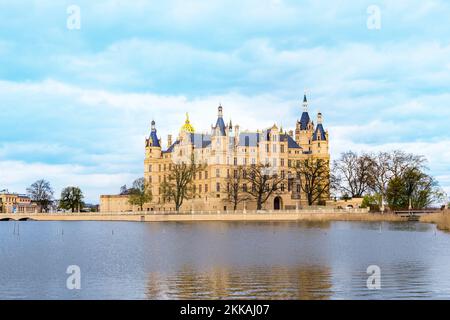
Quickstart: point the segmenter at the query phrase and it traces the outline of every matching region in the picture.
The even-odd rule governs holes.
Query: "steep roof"
[[[177,140],[166,150],[162,152],[165,153],[169,153],[173,152],[174,147],[181,142],[178,140]]]
[[[301,148],[295,141],[292,137],[287,134],[283,134],[285,135],[280,135],[280,140],[282,141],[286,141],[287,139],[288,144],[288,148]]]
[[[300,121],[300,129],[302,130],[306,130],[307,128],[308,123],[310,122],[310,118],[308,112],[306,111],[305,110],[302,114]]]
[[[153,147],[161,147],[159,141],[159,140],[157,136],[157,132],[155,126],[155,121],[152,121],[151,124],[151,131],[149,139],[150,139]]]
[[[226,134],[225,129],[225,124],[222,117],[218,117],[217,120],[216,124],[214,128],[217,129],[218,127],[219,131],[219,134],[223,136],[227,135]]]
[[[313,135],[313,141],[314,141],[318,140],[318,136],[320,136],[320,140],[326,140],[325,130],[324,129],[322,124],[320,122],[317,126],[315,131]]]

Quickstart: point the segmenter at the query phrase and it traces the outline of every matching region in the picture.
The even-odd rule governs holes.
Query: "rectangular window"
[[[281,153],[284,153],[285,151],[285,150],[283,143],[280,147],[281,149]]]
[[[202,173],[200,170],[199,175],[199,180],[203,179],[202,178]]]
[[[205,192],[208,192],[208,184],[205,184]]]
[[[149,165],[149,172],[153,171],[152,170],[152,165]]]
[[[285,163],[284,159],[279,160],[281,161],[281,166],[284,167]]]
[[[203,192],[202,191],[202,186],[203,185],[199,184],[198,189],[199,189],[199,193]]]
[[[216,184],[216,192],[220,192],[220,184],[218,181]]]
[[[216,177],[219,178],[220,176],[220,169],[216,169]]]
[[[205,179],[208,179],[208,171],[205,171]]]
[[[234,165],[236,166],[238,161],[236,157],[234,159]]]

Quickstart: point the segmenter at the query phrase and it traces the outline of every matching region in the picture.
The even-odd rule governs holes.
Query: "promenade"
[[[0,221],[10,220],[21,221],[27,220],[46,221],[124,221],[147,222],[176,222],[199,221],[298,221],[302,220],[323,221],[339,220],[348,221],[404,221],[402,217],[390,214],[377,214],[369,213],[367,209],[327,209],[309,209],[286,211],[288,210],[258,211],[219,211],[197,212],[111,212],[85,213],[42,213],[10,214],[0,213]]]

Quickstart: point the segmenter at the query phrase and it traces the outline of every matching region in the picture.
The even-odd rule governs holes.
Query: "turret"
[[[309,115],[308,110],[308,101],[305,92],[303,99],[302,107],[303,105],[303,111],[301,116],[300,121],[297,121],[295,133],[295,141],[302,147],[304,151],[310,151],[310,146],[311,138],[314,131],[314,127]]]
[[[222,104],[219,104],[218,111],[218,116],[215,127],[213,127],[213,135],[220,136],[224,136],[226,135],[226,131],[225,124],[223,120],[223,109],[221,105]]]
[[[324,130],[323,125],[323,120],[322,113],[318,111],[317,118],[317,125],[312,138],[312,152],[318,154],[328,154],[328,132]]]
[[[157,136],[156,124],[154,120],[152,120],[151,125],[151,131],[150,135],[148,139],[146,139],[146,152],[147,157],[156,158],[162,157],[161,156],[161,142],[160,140]]]

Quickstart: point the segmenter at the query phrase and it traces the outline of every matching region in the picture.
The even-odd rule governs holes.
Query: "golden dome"
[[[185,123],[181,128],[181,130],[186,132],[193,133],[194,133],[194,129],[192,125],[190,123],[188,113],[186,113],[186,118]]]

